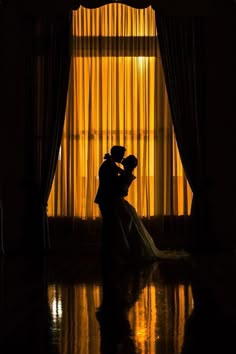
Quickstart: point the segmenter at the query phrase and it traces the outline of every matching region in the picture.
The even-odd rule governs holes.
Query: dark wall
[[[236,47],[236,18],[231,11],[231,15],[213,16],[209,17],[207,23],[207,81],[208,85],[207,90],[207,96],[206,149],[207,172],[208,182],[208,204],[210,229],[215,237],[224,244],[228,244],[235,243],[236,215],[236,171],[235,167],[236,157],[236,74],[235,68],[236,58],[234,47]]]
[[[27,162],[26,159],[26,145],[28,132],[26,131],[27,111],[27,103],[26,96],[27,92],[25,83],[27,74],[27,67],[26,65],[28,37],[27,24],[22,17],[17,12],[16,7],[10,4],[1,8],[0,13],[0,71],[0,149],[0,194],[3,201],[4,223],[4,233],[8,240],[8,244],[13,244],[17,246],[21,242],[24,229],[25,216],[28,194],[25,170]]]

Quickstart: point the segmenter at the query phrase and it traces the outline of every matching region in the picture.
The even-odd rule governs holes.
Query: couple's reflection
[[[116,354],[120,353],[125,354],[136,354],[137,350],[134,343],[132,329],[129,320],[129,312],[139,298],[142,291],[151,279],[151,276],[156,266],[155,263],[137,266],[133,264],[125,265],[112,264],[103,260],[102,265],[102,302],[96,313],[96,317],[99,323],[100,329],[101,344],[100,347],[101,354]]]
[[[192,313],[186,322],[184,338],[181,354],[218,353],[234,353],[236,349],[235,339],[236,327],[236,258],[235,253],[225,253],[220,254],[194,257],[192,264],[192,291],[194,306]]]

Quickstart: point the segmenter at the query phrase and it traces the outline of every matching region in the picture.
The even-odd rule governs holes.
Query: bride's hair
[[[111,155],[108,153],[107,152],[104,156],[105,161],[106,160],[111,158]]]
[[[138,164],[138,160],[135,155],[128,155],[127,157],[122,160],[122,163],[125,169],[128,168],[129,170],[133,170]]]

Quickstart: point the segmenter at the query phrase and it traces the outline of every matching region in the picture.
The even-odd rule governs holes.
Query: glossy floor
[[[85,253],[81,251],[77,254],[58,254],[41,257],[1,257],[1,354],[19,352],[35,354],[119,354],[147,354],[214,353],[219,349],[223,353],[233,342],[233,334],[235,330],[235,298],[235,254],[203,255],[186,260],[158,262],[152,265],[132,266],[110,266],[106,264],[101,265],[101,260],[96,253]]]

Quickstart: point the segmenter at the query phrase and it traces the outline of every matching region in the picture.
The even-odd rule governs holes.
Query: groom
[[[105,154],[104,160],[99,169],[99,185],[96,196],[94,202],[98,204],[103,218],[104,218],[111,207],[114,200],[116,194],[116,190],[117,178],[123,170],[115,164],[121,162],[124,156],[126,149],[122,146],[115,145],[111,149],[109,154]]]
[[[117,187],[118,178],[119,174],[123,171],[116,163],[120,163],[124,156],[126,149],[122,146],[115,145],[111,147],[110,154],[105,154],[104,160],[99,169],[99,185],[96,196],[94,202],[98,204],[102,216],[103,222],[102,242],[103,246],[108,247],[111,240],[111,238],[109,234],[111,229],[111,224],[113,219],[115,204],[114,202],[116,198],[117,190],[116,185]]]

